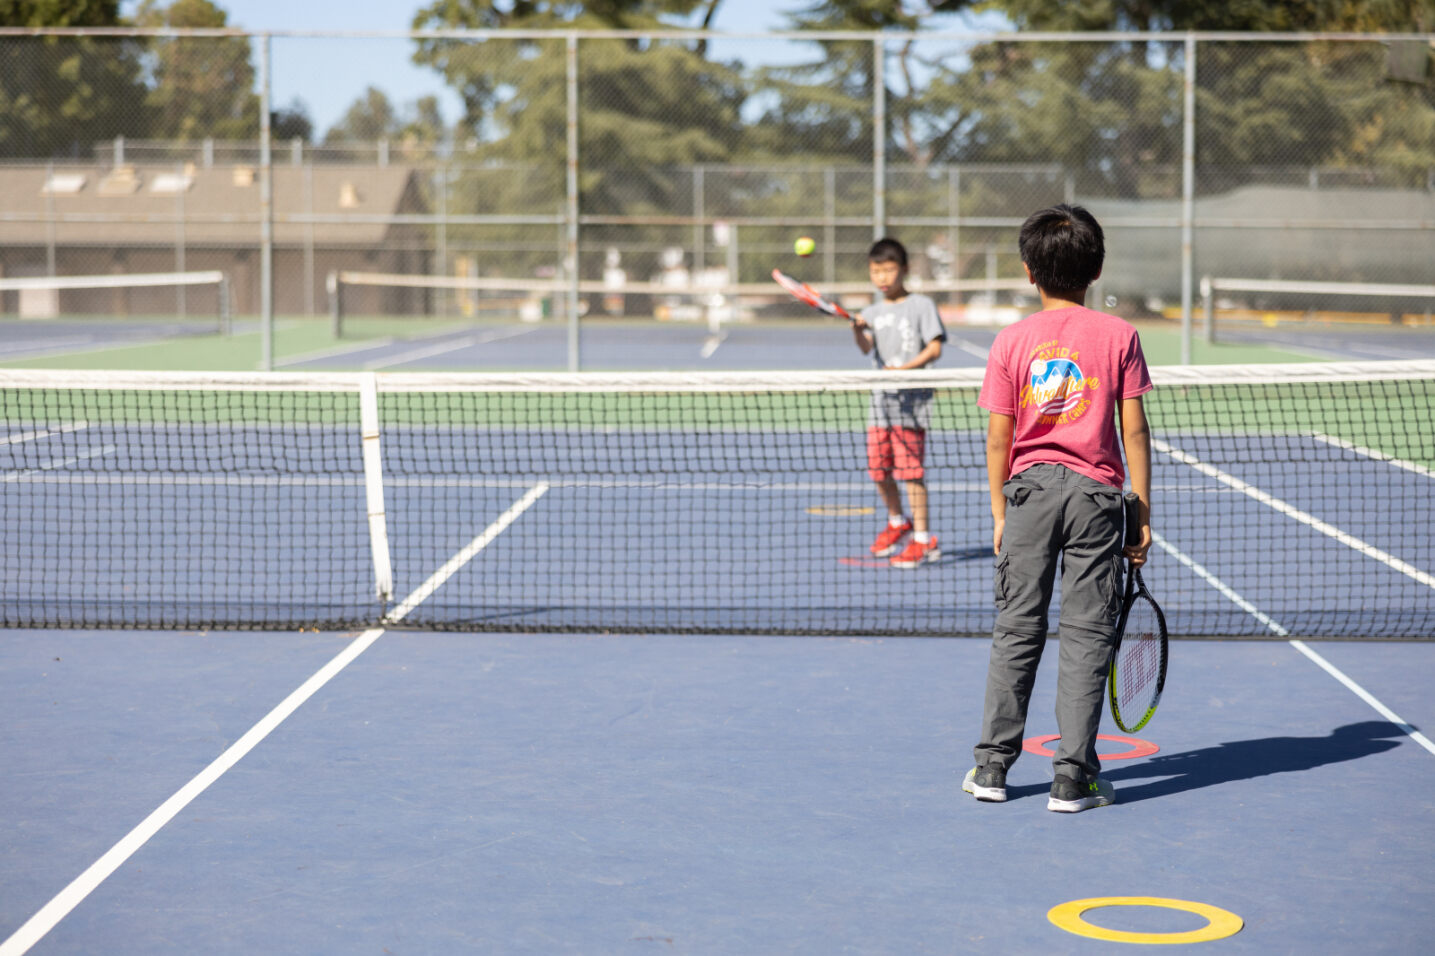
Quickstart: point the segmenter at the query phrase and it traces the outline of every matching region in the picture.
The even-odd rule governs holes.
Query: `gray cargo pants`
[[[1056,714],[1060,736],[1053,761],[1055,771],[1081,783],[1097,778],[1100,767],[1095,745],[1123,585],[1121,491],[1059,465],[1040,463],[1009,479],[1003,488],[1007,501],[1006,522],[995,570],[996,621],[991,650],[980,744],[975,747],[976,764],[1006,770],[1020,754],[1029,701],[1048,631],[1048,614],[1058,561],[1062,568],[1062,599],[1059,622],[1059,667]]]

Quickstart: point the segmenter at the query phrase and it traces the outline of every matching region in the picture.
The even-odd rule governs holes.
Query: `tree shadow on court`
[[[1345,725],[1322,737],[1299,737],[1285,736],[1226,742],[1195,750],[1157,756],[1142,762],[1118,768],[1107,765],[1102,775],[1117,785],[1117,803],[1131,803],[1211,786],[1276,774],[1304,771],[1327,765],[1358,759],[1395,748],[1406,732],[1390,722],[1373,720]],[[1135,786],[1125,786],[1123,782],[1151,777],[1166,778]]]

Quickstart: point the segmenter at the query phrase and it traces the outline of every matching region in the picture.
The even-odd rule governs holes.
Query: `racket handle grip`
[[[1141,539],[1140,502],[1139,496],[1134,492],[1126,492],[1123,497],[1125,517],[1125,544],[1129,546],[1139,545]]]

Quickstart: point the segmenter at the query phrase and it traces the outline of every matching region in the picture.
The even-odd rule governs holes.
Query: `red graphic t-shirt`
[[[1038,463],[1058,464],[1119,489],[1126,480],[1114,417],[1120,400],[1139,396],[1153,389],[1136,329],[1120,318],[1076,306],[1034,314],[1000,331],[989,354],[978,406],[1015,418],[1009,474],[1014,475]]]

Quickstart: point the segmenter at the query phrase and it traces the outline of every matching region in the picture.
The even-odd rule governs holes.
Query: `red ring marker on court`
[[[1158,752],[1159,748],[1156,744],[1136,738],[1117,735],[1098,734],[1097,740],[1102,740],[1123,743],[1129,746],[1130,750],[1112,754],[1097,754],[1101,760],[1122,760],[1148,756]],[[1023,741],[1023,751],[1043,756],[1054,756],[1054,752],[1046,746],[1049,742],[1060,738],[1060,734],[1051,734],[1029,738]]]

